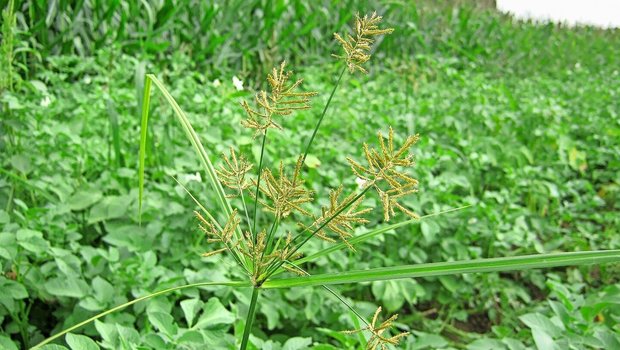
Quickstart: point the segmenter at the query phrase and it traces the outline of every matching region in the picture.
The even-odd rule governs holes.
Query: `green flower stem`
[[[196,287],[207,286],[220,286],[243,287],[250,287],[250,282],[232,281],[227,282],[204,282],[184,285],[170,288],[137,298],[128,302],[105,311],[77,324],[62,331],[46,339],[32,347],[31,350],[38,349],[44,345],[72,331],[77,329],[102,317],[120,310],[141,301],[178,290]]]
[[[241,345],[239,350],[246,350],[248,344],[249,336],[251,332],[252,325],[255,318],[256,308],[259,291],[258,287],[253,288],[251,300],[249,308],[245,326]]]
[[[257,207],[259,199],[259,191],[260,187],[261,175],[263,163],[264,153],[267,136],[268,129],[266,129],[263,137],[260,156],[258,171],[257,176],[257,184],[256,186],[255,197],[253,215],[253,223],[254,243],[256,243],[257,234],[256,230],[257,218]]]
[[[336,83],[333,88],[327,102],[317,123],[312,134],[310,139],[307,144],[303,155],[302,162],[304,162],[308,154],[314,139],[322,122],[322,121],[326,114],[327,110],[331,103],[333,97],[337,89],[346,70],[346,66],[343,66],[343,68]]]

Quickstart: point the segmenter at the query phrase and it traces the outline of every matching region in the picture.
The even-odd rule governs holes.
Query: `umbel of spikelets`
[[[393,33],[393,28],[380,29],[377,25],[381,22],[382,17],[377,15],[375,11],[370,17],[366,15],[362,18],[356,13],[355,36],[347,34],[345,39],[337,33],[334,33],[334,37],[341,45],[344,51],[344,55],[332,55],[335,57],[344,60],[350,72],[353,73],[357,70],[363,73],[367,73],[366,69],[361,66],[371,58],[370,52],[375,36]]]
[[[206,219],[197,211],[194,212],[199,221],[199,228],[206,234],[208,243],[219,243],[225,246],[219,249],[213,250],[201,255],[204,257],[208,257],[227,251],[231,251],[236,248],[239,242],[233,239],[233,235],[240,222],[239,218],[237,218],[237,210],[234,209],[223,228]]]
[[[400,339],[409,335],[409,332],[403,332],[391,337],[383,335],[394,326],[394,321],[397,319],[398,315],[396,314],[392,316],[378,325],[377,325],[378,316],[383,308],[378,307],[369,326],[356,330],[342,331],[346,334],[352,334],[367,331],[371,331],[371,337],[367,343],[366,350],[375,350],[379,349],[384,350],[388,350],[387,344],[396,345],[400,342]]]
[[[304,182],[301,178],[301,171],[303,164],[303,157],[299,156],[293,173],[290,177],[285,173],[283,162],[280,162],[279,171],[277,178],[269,169],[265,169],[261,175],[262,180],[259,189],[269,200],[258,199],[267,211],[273,212],[278,219],[287,218],[292,212],[296,212],[306,216],[311,216],[310,212],[303,208],[302,205],[312,201],[312,191],[308,190],[304,187]],[[257,185],[255,179],[253,184]]]
[[[299,79],[290,85],[288,81],[293,72],[285,72],[286,63],[282,62],[279,69],[274,68],[267,78],[270,90],[271,92],[261,91],[255,95],[255,100],[256,108],[252,108],[246,101],[242,101],[242,105],[248,117],[240,122],[244,127],[256,129],[255,135],[263,133],[269,128],[283,129],[273,118],[275,115],[286,116],[297,110],[310,109],[310,97],[316,95],[316,92],[300,92],[296,91],[303,81],[303,79]]]
[[[216,170],[220,182],[225,186],[234,190],[238,195],[242,191],[248,188],[251,184],[246,178],[246,173],[254,166],[242,155],[237,156],[232,146],[230,148],[230,157],[223,153],[221,154],[225,164],[220,165],[219,169]],[[234,195],[227,195],[227,197],[234,197]]]
[[[394,145],[394,131],[390,126],[387,142],[380,131],[378,134],[380,149],[370,148],[365,142],[363,147],[367,165],[362,165],[351,158],[347,158],[354,173],[365,182],[366,186],[372,186],[377,192],[381,200],[384,212],[384,220],[387,221],[395,214],[395,208],[413,218],[418,218],[417,215],[399,203],[398,200],[407,195],[417,191],[418,180],[411,177],[403,171],[407,168],[413,167],[415,163],[412,155],[409,154],[409,150],[419,139],[419,135],[408,136],[401,146],[396,149]]]
[[[352,193],[340,202],[339,198],[343,191],[342,185],[336,189],[331,191],[329,196],[330,202],[329,207],[323,207],[321,216],[315,219],[313,226],[319,227],[328,220],[330,221],[325,225],[327,229],[336,234],[351,250],[355,251],[352,245],[348,243],[347,239],[352,237],[353,224],[363,224],[369,221],[361,216],[369,212],[373,209],[369,208],[357,210],[364,198],[363,196],[355,200],[356,193]],[[315,234],[318,237],[329,242],[335,242],[335,239],[331,238],[323,228]]]

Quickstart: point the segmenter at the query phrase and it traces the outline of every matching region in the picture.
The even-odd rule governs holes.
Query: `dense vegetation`
[[[155,72],[183,108],[213,158],[234,145],[257,163],[261,151],[251,132],[238,127],[244,113],[238,101],[252,98],[255,87],[264,87],[264,73],[286,57],[308,90],[320,92],[314,109],[302,111],[283,122],[284,130],[274,132],[265,149],[267,163],[279,159],[294,164],[339,73],[330,54],[338,51],[331,33],[344,30],[359,7],[358,2],[232,1],[226,6],[192,1],[130,2],[17,1],[15,26],[4,15],[0,95],[2,110],[0,142],[0,349],[28,348],[54,333],[131,299],[178,284],[237,278],[230,259],[199,256],[208,249],[193,214],[194,204],[172,175],[209,207],[216,207],[196,157],[161,94],[153,96],[142,223],[138,222],[138,158],[142,93],[145,72]],[[415,147],[420,193],[407,198],[406,205],[423,215],[471,204],[468,209],[435,217],[387,232],[351,252],[343,250],[305,266],[313,274],[384,266],[556,252],[620,248],[620,104],[619,31],[518,22],[492,11],[461,7],[434,7],[391,2],[374,6],[397,31],[380,42],[368,75],[345,76],[306,164],[306,184],[318,194],[340,185],[357,186],[347,166],[346,155],[357,155],[363,142],[374,142],[376,132],[391,126],[401,135],[418,133],[423,137]],[[412,333],[400,343],[406,349],[515,349],[620,348],[620,267],[614,263],[579,267],[382,281],[333,287],[363,315],[371,318],[378,305],[390,313],[399,313],[397,328]],[[109,315],[76,331],[98,342],[72,334],[57,344],[73,349],[156,349],[235,348],[243,332],[251,291],[229,287],[201,287],[164,295]],[[259,349],[361,349],[365,340],[339,332],[360,327],[357,320],[338,299],[318,287],[264,291],[249,345]],[[381,226],[383,217],[377,210],[367,227]],[[379,206],[377,199],[367,198],[365,206]],[[329,243],[310,241],[310,250]]]

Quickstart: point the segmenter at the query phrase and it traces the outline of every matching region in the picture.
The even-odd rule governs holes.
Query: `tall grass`
[[[332,33],[339,32],[352,17],[351,10],[377,9],[388,18],[387,25],[405,24],[398,33],[383,40],[380,56],[411,60],[418,56],[430,55],[456,60],[456,67],[462,67],[530,74],[569,68],[578,63],[585,67],[618,66],[620,50],[617,32],[587,27],[568,31],[558,25],[513,21],[491,9],[472,7],[460,1],[439,2],[425,1],[314,1],[292,0],[273,1],[253,0],[208,1],[180,0],[162,2],[132,1],[53,1],[45,2],[30,0],[17,4],[18,26],[30,48],[44,57],[61,54],[91,55],[101,49],[112,46],[123,52],[162,62],[168,60],[171,52],[182,51],[192,55],[198,69],[206,69],[213,75],[232,70],[257,78],[264,75],[268,68],[285,59],[296,66],[319,63],[327,59],[335,47],[330,38]],[[19,55],[18,59],[22,65],[30,64],[28,55]],[[7,0],[2,0],[0,6],[6,7]],[[607,52],[602,55],[594,52]]]

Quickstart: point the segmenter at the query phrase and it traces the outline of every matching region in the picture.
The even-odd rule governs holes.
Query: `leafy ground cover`
[[[193,203],[172,175],[208,204],[214,200],[203,179],[198,163],[164,99],[154,96],[142,225],[138,225],[138,190],[137,175],[140,103],[144,71],[156,72],[186,112],[211,155],[221,154],[233,144],[258,161],[260,151],[250,132],[238,127],[243,114],[239,101],[253,96],[248,86],[260,85],[246,76],[242,90],[233,84],[235,72],[227,71],[216,79],[197,68],[192,56],[173,54],[169,64],[156,64],[105,49],[94,57],[52,56],[45,58],[45,67],[21,82],[16,91],[2,93],[2,170],[0,174],[0,260],[2,267],[0,305],[0,347],[10,349],[30,347],[49,335],[127,300],[179,284],[236,278],[231,259],[199,258],[206,244],[193,216]],[[620,74],[614,67],[579,61],[528,61],[532,66],[551,65],[531,74],[504,73],[482,59],[476,63],[445,50],[443,55],[419,54],[408,60],[386,59],[371,69],[371,76],[345,78],[308,160],[307,183],[317,194],[340,185],[357,186],[347,171],[345,158],[390,125],[403,133],[420,133],[423,137],[415,149],[420,192],[406,204],[422,215],[470,204],[468,209],[390,231],[354,252],[338,252],[307,267],[311,273],[407,264],[564,251],[620,248],[619,196]],[[371,316],[379,304],[390,313],[399,312],[398,327],[413,333],[402,342],[407,349],[515,349],[620,348],[620,285],[618,265],[609,265],[401,280],[336,287],[363,315]],[[77,334],[67,337],[65,346],[72,349],[153,349],[233,348],[240,339],[250,299],[250,290],[216,286],[196,288],[162,296],[113,314],[76,332],[96,339],[97,344]],[[301,287],[285,291],[269,290],[263,295],[250,345],[260,349],[319,349],[364,348],[365,341],[339,331],[360,328],[346,307],[324,290]],[[286,128],[271,139],[266,149],[266,160],[284,159],[292,165],[313,129],[318,111],[314,108],[285,121]],[[317,98],[325,100],[338,72],[327,62],[315,67],[295,68],[309,90],[322,92]],[[546,35],[551,31],[562,45],[574,36],[581,40],[588,35],[572,30],[527,25],[515,35]],[[596,49],[601,62],[613,59],[614,44]],[[504,51],[508,62],[528,59],[517,53],[530,49],[522,44],[520,52]],[[495,16],[475,22],[487,30],[501,21]],[[488,57],[473,48],[463,45],[472,57]],[[382,225],[379,213],[370,224]],[[379,206],[369,197],[367,206]]]

